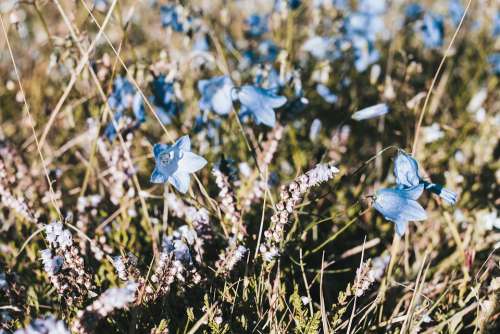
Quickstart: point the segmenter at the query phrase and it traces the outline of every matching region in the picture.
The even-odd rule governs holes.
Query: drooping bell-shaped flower
[[[161,144],[155,144],[153,149],[156,165],[149,182],[156,183],[163,183],[168,182],[173,185],[176,189],[182,193],[186,193],[189,187],[190,179],[190,174],[195,172],[202,168],[207,162],[204,158],[191,152],[191,144],[188,136],[183,136],[176,141],[173,145]]]
[[[211,79],[198,81],[198,89],[202,96],[199,103],[200,110],[211,110],[220,115],[225,115],[229,114],[232,108],[232,98],[231,93],[234,87],[234,86],[231,80],[228,76],[219,76]]]
[[[353,119],[357,121],[359,121],[373,118],[378,117],[384,115],[389,112],[389,108],[388,107],[385,103],[380,103],[382,104],[379,104],[362,109],[354,113],[351,117]]]
[[[244,85],[237,91],[237,96],[241,104],[240,116],[251,115],[257,124],[261,124],[261,123],[270,127],[274,127],[276,119],[274,109],[282,106],[287,102],[286,98],[275,94],[270,90],[251,85]]]
[[[423,184],[418,185],[410,188],[387,188],[377,191],[375,197],[374,208],[382,214],[384,218],[395,223],[396,231],[400,237],[405,233],[407,224],[410,221],[420,221],[425,220],[427,216],[425,211],[420,204],[416,201],[420,196],[424,188]]]
[[[422,36],[425,46],[429,48],[438,48],[443,45],[444,37],[444,20],[440,15],[436,15],[431,13],[426,13],[423,18],[423,23],[421,27]]]
[[[394,163],[394,174],[396,178],[397,187],[401,189],[413,187],[420,184],[424,185],[424,189],[436,194],[452,205],[456,204],[457,198],[456,194],[440,185],[428,182],[422,179],[419,172],[418,163],[415,159],[402,150],[399,150]]]

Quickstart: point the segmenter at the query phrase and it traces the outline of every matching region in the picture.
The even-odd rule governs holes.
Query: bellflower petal
[[[150,183],[162,183],[169,182],[180,192],[185,193],[189,189],[190,177],[190,173],[193,173],[201,169],[207,162],[204,158],[191,152],[191,143],[188,136],[181,136],[173,145],[161,144],[156,144],[152,147],[156,165],[150,178]]]
[[[185,151],[191,151],[191,144],[189,136],[185,135],[184,135],[176,141],[175,146],[176,147],[180,150]]]
[[[444,21],[442,17],[431,13],[428,13],[424,15],[422,27],[421,28],[422,36],[425,46],[429,48],[438,48],[443,45],[444,35]]]
[[[351,117],[353,119],[357,121],[359,121],[373,118],[381,116],[386,114],[390,111],[387,105],[383,103],[362,109],[354,113]]]
[[[189,173],[193,173],[199,170],[204,167],[207,163],[206,159],[202,157],[191,152],[184,152],[178,164],[179,164],[179,169],[183,170]]]
[[[190,178],[189,174],[186,172],[180,171],[178,171],[168,178],[169,181],[178,191],[182,193],[186,193],[187,192],[189,188]]]
[[[274,127],[276,117],[275,115],[274,108],[278,108],[286,103],[286,97],[275,95],[272,91],[251,85],[243,85],[236,94],[242,106],[240,113],[241,115],[251,114],[257,124],[264,124],[270,127]]]
[[[200,80],[198,83],[198,90],[203,95],[199,103],[200,109],[205,110],[211,110],[220,115],[226,115],[232,110],[232,103],[231,92],[234,86],[231,80],[228,76],[220,76],[207,80]]]
[[[150,182],[153,183],[163,183],[167,182],[167,179],[164,174],[163,174],[156,168],[155,168],[150,178]]]
[[[336,102],[337,102],[338,98],[334,93],[332,93],[328,87],[322,84],[318,84],[316,87],[316,90],[319,95],[328,103],[332,104]]]
[[[404,234],[406,221],[418,221],[425,220],[427,216],[425,211],[419,203],[414,199],[418,194],[422,192],[422,185],[409,190],[405,189],[389,189],[391,188],[382,189],[377,192],[375,197],[374,208],[382,214],[384,218],[397,224],[397,233],[401,235]]]
[[[398,153],[394,162],[394,174],[396,178],[396,182],[398,186],[409,187],[417,186],[420,182],[420,178],[418,168],[418,164],[416,160],[402,150],[398,150]]]

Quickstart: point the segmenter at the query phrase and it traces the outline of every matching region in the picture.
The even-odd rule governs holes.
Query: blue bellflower
[[[228,115],[232,109],[232,98],[231,93],[234,87],[234,86],[231,80],[228,76],[219,76],[211,79],[198,81],[198,90],[202,96],[199,102],[199,106],[202,111],[211,110],[220,115]]]
[[[407,225],[409,221],[420,221],[425,220],[427,216],[425,211],[420,204],[416,201],[420,196],[424,188],[422,184],[409,188],[399,189],[387,188],[379,190],[375,195],[374,208],[382,214],[384,218],[395,223],[396,231],[399,236],[404,235]]]
[[[449,15],[455,27],[457,27],[459,24],[464,11],[464,8],[461,3],[460,0],[450,0],[449,3]]]
[[[439,15],[432,14],[430,13],[426,13],[423,18],[423,23],[421,29],[422,36],[425,46],[429,48],[438,48],[442,46],[444,37],[444,22],[443,18]]]
[[[136,121],[136,125],[145,122],[145,110],[142,96],[137,92],[132,84],[125,78],[118,76],[113,83],[113,89],[112,93],[108,99],[108,103],[110,107],[114,112],[114,120],[117,124],[123,116],[125,111],[131,107]],[[110,141],[114,140],[117,134],[114,124],[111,121],[106,127],[104,134]]]
[[[174,186],[180,193],[186,193],[189,187],[190,181],[190,173],[193,173],[199,170],[206,165],[207,161],[202,157],[191,152],[191,143],[188,136],[183,136],[176,141],[173,145],[161,144],[155,144],[153,148],[153,152],[156,164],[150,179],[150,182],[155,183],[163,183],[168,182]]]
[[[160,75],[153,80],[151,87],[153,95],[151,99],[154,106],[155,106],[155,110],[163,124],[172,124],[172,118],[179,114],[182,109],[182,104],[177,101],[173,82],[167,82],[164,75]]]
[[[359,121],[373,118],[381,116],[386,114],[390,111],[388,107],[385,103],[382,103],[362,109],[354,113],[351,117],[353,119],[357,121]]]
[[[493,73],[497,74],[495,75],[500,75],[500,52],[495,52],[497,53],[492,53],[488,58],[488,60],[492,69]]]
[[[270,127],[274,127],[276,119],[274,109],[282,106],[287,102],[286,98],[275,94],[270,90],[251,85],[243,85],[237,92],[237,97],[241,104],[240,115],[242,117],[249,115],[251,115],[257,124],[263,124]]]
[[[267,24],[268,17],[266,16],[261,16],[257,14],[254,14],[247,18],[246,23],[248,27],[247,31],[248,35],[255,38],[259,37],[268,31],[268,22]]]
[[[171,27],[174,31],[178,32],[182,32],[184,31],[184,27],[183,22],[180,21],[180,19],[177,6],[173,5],[164,5],[160,7],[160,13],[161,23],[164,28],[169,27]]]
[[[419,18],[423,13],[424,11],[422,7],[419,3],[411,3],[406,6],[405,12],[405,16],[410,20],[415,20]]]
[[[300,7],[301,3],[301,0],[288,0],[287,3],[289,8],[293,10],[294,10]]]
[[[496,14],[493,19],[493,28],[492,35],[493,37],[497,37],[500,36],[500,11],[499,9],[496,13]]]
[[[328,87],[326,85],[322,84],[318,84],[316,87],[316,90],[317,92],[327,103],[332,104],[337,102],[338,98],[336,94],[332,93]]]
[[[397,187],[400,189],[408,189],[422,184],[426,191],[427,190],[438,195],[447,202],[453,205],[456,204],[457,199],[457,195],[451,191],[438,184],[430,183],[422,179],[419,173],[418,162],[412,157],[402,150],[399,150],[394,163],[394,174],[396,178]]]
[[[371,65],[375,63],[380,59],[380,55],[373,42],[366,38],[361,36],[355,35],[352,40],[352,44],[354,52],[354,63],[355,67],[358,72],[363,72]]]

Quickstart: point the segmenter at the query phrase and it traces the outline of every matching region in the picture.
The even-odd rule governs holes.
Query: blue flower
[[[160,75],[154,79],[151,85],[153,95],[152,102],[155,107],[156,112],[160,119],[163,124],[171,124],[173,117],[179,114],[182,109],[182,104],[177,101],[173,82],[167,82],[164,75]]]
[[[247,33],[252,37],[260,37],[260,36],[268,31],[267,18],[267,16],[260,16],[256,14],[252,14],[246,21],[246,22],[248,26]]]
[[[375,49],[373,42],[361,36],[355,35],[352,40],[352,44],[354,52],[354,63],[355,67],[358,72],[362,72],[366,70],[370,65],[378,61],[380,57],[379,51]]]
[[[156,164],[150,179],[150,183],[163,183],[168,182],[173,185],[176,189],[182,193],[186,193],[189,187],[190,179],[190,173],[194,173],[204,167],[207,162],[204,158],[191,152],[191,144],[188,136],[183,136],[176,141],[173,145],[161,144],[155,144],[153,148],[153,152]]]
[[[111,108],[115,111],[121,112],[127,109],[131,106],[133,101],[133,97],[135,93],[135,89],[133,85],[125,78],[118,76],[115,80],[113,84],[113,89],[112,93],[108,99],[108,103]]]
[[[301,4],[301,0],[288,0],[288,7],[292,9],[293,10],[297,9]]]
[[[450,0],[449,3],[449,15],[455,27],[459,25],[462,16],[464,11],[464,8],[461,3],[460,0]]]
[[[312,54],[315,58],[319,59],[323,59],[327,58],[332,51],[334,46],[331,38],[316,36],[310,38],[303,44],[302,49]]]
[[[203,52],[208,52],[210,48],[208,38],[206,34],[204,33],[199,33],[194,39],[194,43],[192,49],[194,50],[192,51]]]
[[[386,0],[360,0],[358,3],[358,10],[363,13],[371,15],[379,15],[383,14],[386,10]]]
[[[136,126],[145,121],[145,110],[142,96],[136,91],[134,86],[125,78],[118,76],[113,83],[113,89],[112,93],[108,99],[108,103],[110,107],[114,112],[114,120],[117,125],[127,109],[132,109],[134,116],[136,122],[134,126]],[[117,134],[114,123],[110,122],[106,127],[104,134],[110,141],[114,140]]]
[[[198,81],[198,90],[202,96],[199,102],[199,106],[201,110],[211,110],[220,115],[226,115],[232,110],[232,98],[231,93],[234,87],[234,86],[231,80],[228,76],[219,76],[211,79]]]
[[[354,113],[351,117],[353,119],[357,121],[359,121],[373,118],[381,116],[386,114],[390,111],[389,110],[388,106],[384,103],[380,103],[382,104],[379,104],[362,109]]]
[[[415,20],[419,18],[423,13],[424,11],[421,5],[417,3],[412,3],[408,5],[407,6],[405,10],[405,16],[410,20]]]
[[[184,32],[184,26],[180,19],[179,14],[179,10],[177,6],[173,5],[164,5],[160,7],[160,13],[161,23],[164,28],[171,27],[174,31],[179,32]]]
[[[493,29],[492,33],[493,37],[498,37],[500,34],[500,10],[498,11],[497,11],[495,16],[493,19]]]
[[[329,88],[323,84],[319,84],[316,86],[316,90],[319,95],[328,103],[332,104],[337,102],[338,98],[335,94],[331,92]]]
[[[420,204],[416,201],[420,196],[423,190],[424,186],[421,184],[414,187],[402,189],[395,189],[389,188],[378,190],[375,196],[374,208],[382,214],[384,218],[395,223],[396,225],[396,231],[401,237],[405,232],[408,221],[418,221],[425,220],[427,216],[425,211]]]
[[[260,43],[258,47],[258,50],[261,56],[259,61],[266,63],[273,63],[277,57],[278,55],[279,49],[277,45],[271,40],[265,40]]]
[[[243,85],[237,92],[237,97],[241,104],[240,115],[243,117],[248,115],[252,116],[257,124],[261,124],[261,123],[270,127],[274,127],[276,119],[274,109],[282,106],[287,102],[285,97],[274,94],[271,90],[265,89],[251,85]]]
[[[495,52],[497,53],[492,53],[488,58],[488,60],[491,66],[493,71],[496,75],[500,75],[500,52]]]
[[[457,198],[457,194],[440,185],[428,182],[422,179],[419,173],[418,162],[412,157],[402,150],[399,150],[394,163],[394,174],[396,178],[397,187],[400,189],[406,189],[414,187],[418,185],[423,185],[424,189],[436,194],[452,205],[456,204]]]
[[[421,28],[422,36],[425,46],[429,48],[438,48],[443,45],[444,33],[444,22],[441,16],[429,13],[425,13],[423,20],[423,23]]]

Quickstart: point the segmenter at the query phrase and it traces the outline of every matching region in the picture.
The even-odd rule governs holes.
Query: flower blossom
[[[163,183],[168,182],[173,185],[176,189],[182,193],[186,193],[189,187],[190,179],[190,173],[194,173],[203,167],[207,162],[204,158],[191,152],[191,143],[188,136],[183,136],[176,141],[174,145],[160,144],[155,144],[153,148],[153,152],[156,162],[156,166],[150,178],[150,182],[155,183]]]

